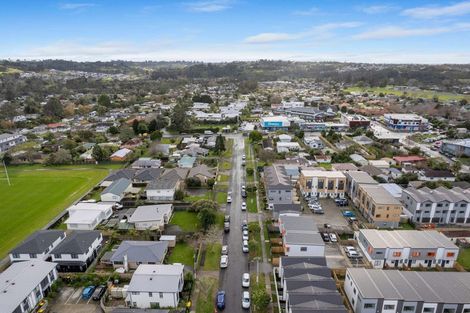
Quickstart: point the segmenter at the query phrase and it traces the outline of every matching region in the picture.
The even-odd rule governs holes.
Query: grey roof
[[[264,168],[264,179],[268,189],[275,190],[289,190],[293,189],[290,179],[285,170],[283,166],[268,166]]]
[[[362,166],[358,169],[361,171],[367,172],[370,176],[377,176],[382,174],[382,171],[378,168],[372,165],[365,165],[363,166]]]
[[[279,219],[281,219],[281,223],[285,229],[289,232],[289,231],[302,232],[310,233],[313,232],[318,232],[318,228],[316,224],[313,216],[307,216],[303,215],[305,216],[283,216]]]
[[[428,168],[427,168],[423,170],[423,172],[424,176],[429,177],[445,178],[448,177],[454,177],[453,173],[449,170],[436,170]]]
[[[377,248],[404,248],[408,247],[413,248],[435,248],[442,247],[450,249],[458,249],[458,247],[449,239],[444,235],[434,230],[419,231],[417,230],[396,230],[390,231],[386,230],[366,229],[361,229],[359,232],[365,237],[372,247]]]
[[[155,180],[161,176],[164,171],[164,169],[160,168],[145,168],[139,170],[135,173],[134,180],[147,182]]]
[[[149,183],[147,187],[146,186],[146,190],[155,190],[168,189],[172,189],[176,188],[177,185],[181,178],[176,171],[169,171],[171,172],[166,172],[155,180]]]
[[[77,230],[69,234],[57,247],[52,250],[51,254],[81,254],[86,253],[91,246],[94,241],[101,236],[100,232],[95,230],[89,231],[81,230]]]
[[[319,308],[321,309],[313,308],[301,308],[293,307],[295,308],[291,308],[290,312],[293,313],[349,313],[347,312],[349,311],[344,308]]]
[[[306,294],[295,294],[289,295],[289,307],[300,307],[308,309],[318,309],[323,311],[321,312],[329,312],[329,310],[334,309],[344,310],[344,312],[347,312],[344,306],[342,297],[338,293],[336,294],[318,295],[313,297],[312,295]]]
[[[201,175],[210,178],[214,178],[215,176],[215,174],[211,172],[207,166],[208,165],[203,164],[192,168],[189,170],[188,177],[193,177],[197,175]]]
[[[112,173],[105,178],[104,181],[115,181],[121,178],[133,179],[134,176],[137,170],[138,169],[127,168],[125,169],[121,169],[117,171]]]
[[[333,162],[332,167],[334,170],[345,171],[355,171],[358,169],[357,166],[352,163],[334,163]]]
[[[377,184],[378,185],[372,184],[360,184],[360,188],[362,188],[371,198],[376,204],[398,205],[401,205],[400,201],[398,200],[394,197],[382,186]]]
[[[411,187],[404,190],[407,194],[418,202],[424,202],[429,201],[434,203],[446,201],[451,203],[463,201],[470,202],[470,190],[457,187],[450,189],[441,186],[435,189],[432,189],[425,187],[418,189]]]
[[[285,243],[289,245],[305,244],[306,245],[315,245],[324,246],[325,244],[320,234],[318,233],[301,233],[289,231],[284,236]]]
[[[301,205],[292,203],[293,204],[273,204],[273,212],[277,213],[290,212],[295,212],[300,213],[301,211]]]
[[[131,168],[159,168],[161,165],[161,160],[157,159],[145,158],[139,158],[139,159],[133,162],[131,166],[133,167]]]
[[[290,295],[298,293],[305,294],[315,295],[322,294],[337,294],[338,292],[335,281],[331,277],[331,280],[311,281],[302,281],[290,280],[286,281],[286,289],[289,294]]]
[[[356,183],[373,184],[378,184],[367,172],[361,171],[349,171],[345,173],[346,177],[348,177],[355,181]]]
[[[113,183],[104,189],[101,195],[109,193],[119,196],[123,194],[128,187],[132,184],[131,180],[130,180],[126,178],[120,178],[120,179],[113,181]]]
[[[128,220],[129,223],[143,222],[148,221],[156,221],[164,219],[164,215],[168,215],[172,210],[172,204],[162,204],[160,205],[151,205],[139,206]]]
[[[163,263],[168,247],[168,242],[164,241],[123,241],[119,246],[110,259],[110,261],[114,262],[119,261],[123,262],[124,256],[126,254],[129,262],[136,262],[149,263],[147,262]]]
[[[57,263],[47,262],[40,260],[34,260],[32,261],[16,262],[11,265],[4,272],[0,273],[0,300],[2,312],[14,312],[18,306],[33,290],[57,265]]]
[[[48,248],[60,237],[65,237],[65,232],[61,230],[39,230],[31,235],[24,241],[12,250],[10,253],[15,254],[40,254],[45,253]]]
[[[153,265],[141,264],[136,270],[133,275],[127,292],[137,291],[146,292],[177,292],[181,291],[182,286],[180,286],[180,275],[183,273],[184,265],[180,264],[166,265]]]
[[[356,284],[359,292],[363,298],[374,299],[378,298],[385,299],[393,299],[409,301],[422,301],[430,303],[447,303],[458,304],[462,303],[466,304],[470,303],[470,273],[464,272],[426,272],[408,271],[388,270],[357,268],[348,268],[347,272]]]
[[[326,257],[303,257],[291,256],[287,257],[283,256],[280,261],[280,266],[282,265],[283,268],[314,268],[327,267]]]
[[[283,276],[285,280],[299,280],[310,281],[327,280],[331,279],[331,270],[327,267],[320,267],[318,268],[285,268],[284,271]]]

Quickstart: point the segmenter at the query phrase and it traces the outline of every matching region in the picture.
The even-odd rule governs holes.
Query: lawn
[[[257,213],[257,207],[256,196],[256,192],[248,192],[247,196],[247,200],[246,202],[248,211],[251,213]]]
[[[230,158],[232,156],[233,144],[233,139],[228,139],[227,141],[226,139],[225,146],[226,150],[223,152],[222,156],[225,158]]]
[[[436,96],[441,100],[447,101],[450,100],[459,100],[464,99],[470,100],[470,96],[466,95],[453,93],[443,92],[438,92],[430,90],[418,90],[416,91],[407,91],[406,95],[413,98],[422,98],[431,99]],[[392,94],[397,96],[401,96],[404,92],[400,90],[393,89],[393,86],[389,86],[385,87],[369,87],[365,88],[357,87],[352,87],[345,89],[345,91],[354,92],[364,92],[376,94],[381,94],[379,93],[388,94]]]
[[[230,175],[219,174],[217,180],[219,182],[228,182],[230,177],[228,176]]]
[[[170,224],[179,226],[183,231],[191,232],[195,232],[199,230],[200,229],[198,217],[197,219],[197,213],[193,212],[183,211],[177,211],[175,212],[174,212],[170,222]]]
[[[194,248],[190,245],[186,243],[182,242],[176,244],[176,246],[172,249],[167,262],[168,264],[179,263],[193,267],[194,265],[194,252],[195,254]]]
[[[8,171],[12,185],[8,186],[6,180],[0,179],[0,228],[0,257],[4,256],[11,249],[33,232],[43,227],[51,220],[108,175],[110,168],[117,168],[123,165],[88,165],[53,167],[33,166],[9,166]],[[3,168],[0,172],[0,178],[5,178]]]
[[[207,190],[207,191],[201,194],[195,195],[186,195],[183,200],[186,202],[191,202],[191,203],[199,200],[204,199],[212,200],[213,196],[212,197],[212,192],[211,190]]]
[[[261,257],[262,255],[262,249],[261,244],[262,246],[261,240],[259,223],[257,222],[250,222],[248,226],[249,228],[249,252],[250,260],[252,260],[257,257]]]
[[[219,269],[220,258],[221,254],[221,244],[217,243],[212,243],[214,244],[208,244],[206,247],[205,258],[204,263],[203,270],[210,271],[214,271]]]
[[[470,271],[470,248],[461,248],[459,253],[458,260],[457,260],[459,264],[463,266],[466,269],[464,270]]]
[[[222,170],[230,170],[231,168],[231,163],[227,161],[223,161],[225,162],[222,162],[221,167]]]
[[[221,205],[226,204],[227,202],[227,193],[225,192],[217,192],[216,197],[216,202]]]
[[[211,277],[202,277],[197,281],[197,285],[196,289],[198,293],[196,304],[196,313],[203,313],[214,312],[215,308],[215,303],[214,305],[215,297],[215,292],[217,288],[218,283],[218,279]]]

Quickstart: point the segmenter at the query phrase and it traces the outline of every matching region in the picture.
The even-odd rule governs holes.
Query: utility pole
[[[3,163],[6,175],[6,178],[9,186],[11,186],[11,184],[7,170],[7,168],[4,160],[3,159]]]

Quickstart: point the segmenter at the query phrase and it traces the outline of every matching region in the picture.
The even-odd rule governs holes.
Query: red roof
[[[417,162],[424,161],[427,159],[425,158],[420,156],[416,156],[417,155],[413,156],[399,156],[393,157],[394,160],[400,163],[405,162]]]
[[[56,128],[63,127],[66,125],[62,123],[50,123],[52,124],[48,124],[47,127],[50,128]]]

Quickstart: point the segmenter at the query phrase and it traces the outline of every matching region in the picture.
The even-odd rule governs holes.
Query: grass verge
[[[217,243],[212,243],[214,244],[209,244],[206,246],[205,259],[204,263],[203,270],[210,271],[214,271],[219,269],[219,265],[221,253],[221,244]]]

